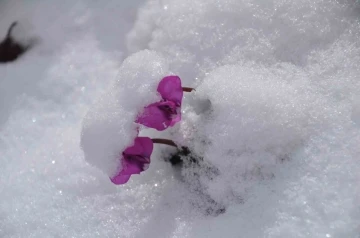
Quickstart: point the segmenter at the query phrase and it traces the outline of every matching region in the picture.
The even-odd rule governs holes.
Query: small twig
[[[153,143],[163,144],[176,147],[178,146],[171,140],[165,139],[155,138],[151,140],[153,141]]]
[[[194,88],[186,87],[182,87],[183,91],[186,92],[191,92],[196,90]]]

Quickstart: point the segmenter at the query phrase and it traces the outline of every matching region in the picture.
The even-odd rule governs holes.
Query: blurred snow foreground
[[[111,1],[101,2],[68,0],[56,3],[39,0],[35,1],[0,1],[0,30],[3,36],[13,19],[28,22],[42,42],[16,62],[0,66],[0,192],[0,237],[263,237],[359,237],[360,231],[360,182],[360,5],[354,1],[316,0],[311,2],[303,0],[270,1],[214,0]],[[160,79],[169,74],[180,75],[184,85],[196,88],[196,93],[184,94],[181,122],[165,132],[141,130],[140,136],[169,138],[190,149],[190,154],[163,146],[155,146],[149,170],[133,177],[126,185],[114,186],[99,168],[108,171],[115,166],[98,159],[118,154],[134,130],[130,119],[150,100],[156,102],[158,95],[153,94]],[[87,112],[91,113],[95,108],[107,123],[98,123],[92,133],[82,135],[82,140],[88,140],[96,146],[87,148],[84,155],[79,145],[83,119]],[[183,160],[179,167],[165,161],[176,158]],[[93,167],[85,161],[90,158]]]

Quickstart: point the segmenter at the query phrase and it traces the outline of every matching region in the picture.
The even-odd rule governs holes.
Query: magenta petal
[[[122,167],[118,174],[111,178],[110,177],[111,181],[115,184],[123,184],[127,182],[132,174],[139,174],[148,168],[150,163],[150,157],[153,150],[153,143],[151,139],[147,137],[137,137],[134,141],[134,145],[130,146],[124,150],[121,160]]]
[[[132,175],[123,175],[119,174],[117,175],[112,178],[110,178],[112,182],[112,183],[117,184],[123,184],[127,183],[131,176]]]
[[[136,137],[134,141],[134,145],[130,147],[126,148],[126,149],[124,152],[125,154],[130,155],[139,155],[150,158],[151,154],[153,150],[153,144],[152,140],[148,137]]]
[[[162,103],[158,102],[157,103],[153,103],[148,106],[144,108],[143,113],[137,118],[136,122],[148,127],[153,128],[160,131],[165,130],[170,125],[171,121],[172,120],[167,118],[165,113],[158,107],[158,106]]]
[[[127,182],[132,174],[139,174],[146,169],[143,167],[147,168],[148,167],[143,165],[148,164],[150,163],[150,159],[146,161],[141,161],[137,160],[137,156],[131,156],[124,154],[124,156],[122,159],[122,169],[117,175],[112,178],[111,179],[112,182],[116,184],[123,184]]]
[[[142,146],[143,147],[143,151],[142,155],[145,157],[150,159],[153,149],[153,141],[148,137],[139,137],[137,138],[136,138]],[[150,161],[149,162],[150,164]]]
[[[169,124],[170,127],[174,126],[175,124],[181,120],[181,109],[179,106],[177,109],[177,114],[173,116]]]
[[[134,157],[129,160],[130,159],[125,159],[126,162],[123,164],[127,163],[126,164],[123,168],[121,173],[119,174],[124,175],[140,174],[140,172],[144,171],[143,166],[145,163],[138,161],[134,160],[137,158],[135,157]]]
[[[140,163],[135,160],[131,160],[127,158],[129,156],[125,155],[124,155],[121,160],[122,164],[122,168],[120,172],[115,176],[111,178],[111,181],[116,184],[123,184],[127,182],[130,178],[132,174],[140,174],[141,171],[143,171],[142,166],[143,168],[143,164]]]
[[[183,94],[182,86],[181,83],[181,79],[177,76],[165,76],[160,82],[158,86],[157,91],[159,92],[163,99],[176,102],[180,105],[181,105]]]

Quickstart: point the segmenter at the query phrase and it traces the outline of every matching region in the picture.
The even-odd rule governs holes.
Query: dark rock
[[[18,24],[17,22],[13,22],[10,26],[9,28],[6,36],[0,44],[0,63],[5,63],[14,61],[22,55],[33,46],[33,44],[29,44],[25,45],[21,43],[16,41],[12,35],[13,28],[14,29]]]

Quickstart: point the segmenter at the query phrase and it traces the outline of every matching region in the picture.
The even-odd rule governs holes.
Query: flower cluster
[[[136,123],[161,131],[173,126],[181,120],[181,106],[183,95],[183,91],[190,92],[194,89],[190,88],[183,88],[181,84],[181,79],[177,76],[166,76],[159,82],[157,90],[161,97],[160,101],[145,106],[142,112],[138,116],[135,121]],[[127,182],[132,174],[139,174],[144,171],[149,167],[151,154],[153,150],[153,143],[164,143],[169,145],[176,146],[174,142],[164,139],[152,139],[148,137],[136,137],[133,142],[133,144],[125,149],[122,153],[120,160],[121,165],[119,170],[116,175],[110,178],[114,184],[123,184]]]
[[[153,103],[145,107],[143,113],[138,116],[136,122],[143,125],[157,130],[162,131],[174,125],[181,120],[181,106],[183,94],[183,90],[181,86],[181,79],[177,76],[167,76],[161,80],[158,86],[157,91],[161,95],[162,99],[161,101]]]

